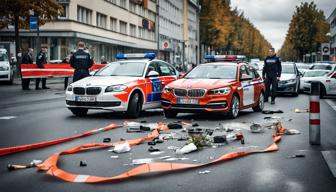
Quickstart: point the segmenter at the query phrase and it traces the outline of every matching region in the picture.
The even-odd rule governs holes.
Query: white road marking
[[[328,99],[325,100],[328,105],[333,109],[336,111],[336,105],[332,100]]]
[[[16,116],[2,116],[1,118],[0,116],[0,120],[5,120],[14,119],[18,117]]]

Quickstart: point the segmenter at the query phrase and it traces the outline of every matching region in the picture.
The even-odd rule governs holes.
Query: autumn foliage
[[[254,25],[241,13],[236,9],[232,10],[229,4],[227,4],[225,0],[201,0],[200,3],[202,7],[200,15],[200,27],[201,43],[212,47],[217,52],[221,54],[243,54],[250,58],[263,58],[266,54],[271,45]]]
[[[309,3],[305,2],[300,4],[302,5],[296,7],[296,9],[292,17],[286,37],[281,49],[280,54],[283,60],[298,61],[302,60],[303,55],[312,53],[313,52],[318,52],[321,43],[329,42],[327,34],[329,31],[329,26],[324,15],[323,11],[319,10],[313,2]]]

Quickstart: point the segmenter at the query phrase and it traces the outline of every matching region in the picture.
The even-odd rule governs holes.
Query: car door
[[[329,84],[330,86],[330,90],[329,94],[336,94],[336,72],[335,72],[331,75]]]
[[[145,96],[146,94],[146,103],[151,105],[147,108],[151,108],[160,107],[160,101],[162,88],[162,84],[161,80],[159,67],[158,62],[153,61],[148,65],[145,78],[146,86],[146,91]],[[148,77],[148,75],[150,71],[155,71],[159,73],[159,76],[153,77]]]
[[[242,89],[242,99],[243,105],[244,107],[250,105],[254,103],[254,87],[252,81],[254,79],[250,80],[243,80],[244,77],[248,77],[248,76],[253,78],[253,76],[251,76],[250,72],[248,69],[247,64],[246,66],[245,64],[240,66],[240,78]]]
[[[253,86],[254,91],[253,96],[254,94],[253,98],[253,102],[255,103],[259,101],[260,94],[262,90],[263,84],[263,80],[255,68],[251,67],[248,67],[248,73],[252,78],[252,82],[251,82]]]

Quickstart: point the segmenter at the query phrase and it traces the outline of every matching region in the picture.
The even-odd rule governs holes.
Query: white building
[[[334,10],[328,18],[328,22],[330,23],[330,55],[332,60],[336,62],[336,7]]]
[[[119,53],[136,52],[154,52],[157,48],[157,41],[155,29],[156,13],[156,0],[94,0],[57,0],[62,4],[65,11],[62,17],[55,21],[46,24],[40,28],[41,45],[49,47],[49,54],[48,55],[50,60],[62,59],[68,55],[72,50],[76,49],[77,42],[81,40],[85,42],[89,48],[90,52],[95,58],[96,62],[100,62],[100,57],[105,56],[108,61],[113,61],[115,54]],[[20,31],[22,47],[25,51],[29,47],[36,47],[36,32],[25,31]],[[13,29],[0,31],[0,41],[10,41],[14,39]]]

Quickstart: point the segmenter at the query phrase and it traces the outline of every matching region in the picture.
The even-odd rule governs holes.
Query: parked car
[[[300,79],[300,91],[303,91],[305,86],[310,86],[310,83],[307,82],[309,82],[315,78],[316,77],[321,77],[330,73],[330,71],[328,70],[309,70],[305,72],[304,72],[302,77]]]
[[[304,81],[303,89],[305,93],[306,92],[310,93],[311,86],[311,82],[313,81],[317,81],[320,82],[320,97],[322,98],[327,95],[336,95],[336,71],[332,71],[334,72],[329,72],[329,73],[322,76],[314,77],[313,77],[308,80]]]
[[[0,81],[4,81],[10,83],[8,84],[12,84],[13,82],[14,71],[13,67],[10,63],[9,59],[8,58],[8,54],[6,49],[0,49]]]
[[[263,81],[261,77],[257,72],[254,67],[248,66],[247,63],[239,61],[234,62],[226,60],[220,60],[220,56],[216,55],[212,62],[203,64],[197,66],[183,77],[167,85],[164,89],[162,93],[161,101],[165,116],[168,118],[172,118],[176,117],[178,113],[189,112],[195,113],[198,112],[227,112],[231,118],[236,118],[240,110],[251,108],[255,111],[262,111],[264,106],[264,91],[265,89]],[[220,62],[213,62],[217,57]]]
[[[305,71],[310,70],[311,64],[305,63],[296,63],[297,69],[298,69],[300,73],[304,74],[304,72],[307,72]]]
[[[315,63],[311,64],[311,65],[309,69],[314,70],[318,70],[316,69],[323,70],[331,70],[331,71],[335,70],[335,64],[325,63]]]
[[[288,93],[293,95],[294,96],[298,96],[299,92],[300,84],[300,77],[301,73],[298,70],[295,63],[289,62],[283,62],[282,65],[282,71],[280,80],[278,83],[277,93]]]

